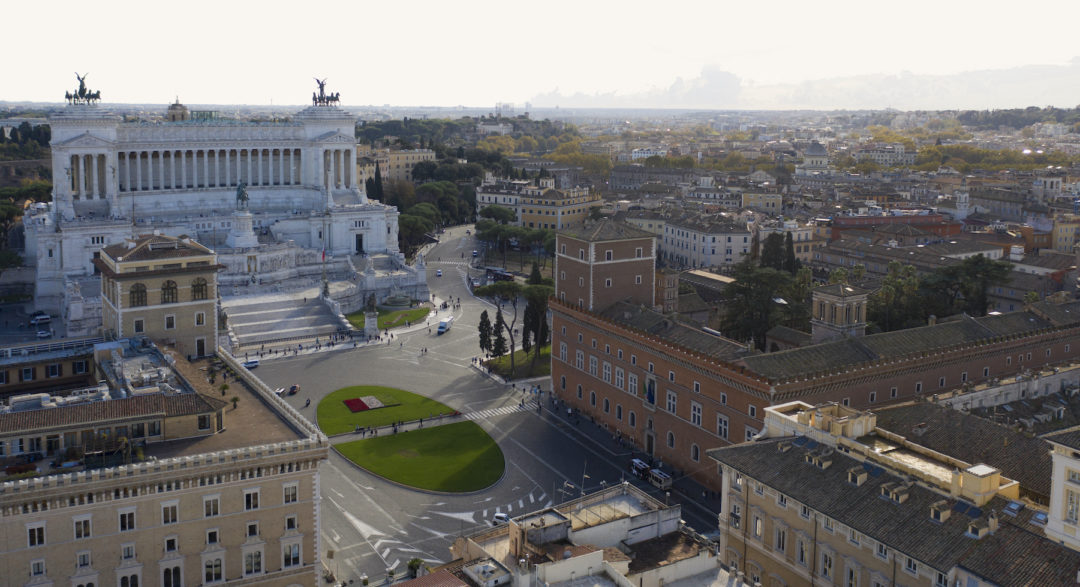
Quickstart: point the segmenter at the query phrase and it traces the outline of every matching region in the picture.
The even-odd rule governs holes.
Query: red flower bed
[[[358,398],[351,398],[353,399],[344,400],[344,404],[354,413],[368,410],[369,406],[362,400]]]

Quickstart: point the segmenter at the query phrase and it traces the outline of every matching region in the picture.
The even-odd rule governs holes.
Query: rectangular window
[[[774,546],[775,550],[782,553],[786,551],[786,530],[781,528],[775,529],[775,537]]]
[[[121,555],[123,560],[133,560],[135,557],[135,543],[124,543],[121,548]]]
[[[821,558],[821,575],[826,578],[831,578],[833,573],[833,559],[830,553],[824,553],[823,551]]]
[[[888,558],[888,548],[884,544],[879,542],[877,545],[876,552],[877,556],[883,560]]]
[[[628,383],[626,388],[627,392],[633,395],[637,395],[638,389],[638,382],[636,374],[628,374],[627,379]]]
[[[121,511],[119,514],[119,528],[121,532],[123,532],[135,530],[135,513],[134,509],[129,511]]]
[[[216,496],[211,497],[204,497],[204,517],[217,517],[220,513],[220,499]]]
[[[756,406],[752,405],[748,405],[748,413],[751,418],[756,418]]]
[[[674,414],[676,412],[677,404],[677,396],[675,392],[669,391],[668,390],[666,398],[666,407],[667,411]]]
[[[245,510],[254,510],[259,508],[259,492],[258,488],[253,490],[245,490],[244,497],[245,495]]]
[[[205,313],[201,312],[197,312],[195,315],[195,326],[203,326],[205,323]]]
[[[721,415],[717,415],[717,435],[721,438],[728,439],[729,429],[728,417]]]
[[[598,359],[593,356],[589,356],[589,373],[593,376],[597,376],[598,372]]]
[[[45,567],[45,559],[38,559],[31,562],[30,569],[30,575],[36,577],[44,576],[46,574]]]
[[[912,574],[918,574],[918,563],[910,557],[906,559],[905,568],[906,571]]]
[[[172,503],[174,504],[162,505],[162,524],[167,525],[177,523],[178,519],[178,504]]]
[[[252,551],[245,553],[244,558],[245,562],[244,571],[244,575],[260,574],[262,571],[262,551]]]
[[[291,567],[300,565],[300,544],[289,544],[283,546],[283,567]]]
[[[87,568],[91,566],[91,553],[87,551],[77,553],[77,568]]]
[[[74,533],[75,539],[85,539],[91,537],[91,521],[88,517],[74,520]]]
[[[583,351],[577,350],[575,357],[575,367],[579,370],[584,370],[584,355]]]
[[[206,537],[206,545],[213,545],[218,544],[219,540],[219,531],[216,529],[207,530]]]
[[[624,372],[622,368],[615,368],[615,387],[619,388],[620,390],[624,389],[624,385],[625,381]]]
[[[135,333],[144,333],[144,319],[136,319],[133,323],[133,328]]]
[[[60,364],[51,364],[46,366],[46,377],[51,378],[60,377],[62,374],[62,369]]]
[[[211,426],[211,416],[207,414],[202,414],[204,415],[199,415],[197,420],[198,430],[209,430]]]
[[[21,381],[33,381],[35,377],[35,369],[32,367],[25,367],[21,369]]]
[[[257,537],[259,534],[259,526],[258,522],[249,522],[246,527],[246,537]]]
[[[294,483],[295,484],[286,485],[283,490],[284,495],[283,497],[283,501],[285,504],[296,503],[298,500],[298,485]]]
[[[80,361],[74,361],[72,364],[73,374],[83,374],[87,373],[87,361],[84,360]]]
[[[164,328],[167,330],[175,329],[175,315],[166,315],[165,318]]]
[[[289,515],[291,516],[286,516],[285,521],[285,530],[298,530],[297,521],[297,516],[293,515]]]
[[[611,383],[612,379],[612,368],[609,362],[605,361],[603,364],[602,377],[603,381],[607,383]]]
[[[804,519],[809,519],[810,517],[810,510],[808,506],[802,505],[800,508],[800,516]]]
[[[691,423],[697,426],[701,426],[702,422],[702,405],[695,402],[691,402]]]
[[[28,547],[32,547],[43,546],[45,543],[45,526],[44,521],[33,526],[28,527]]]
[[[174,536],[165,539],[165,544],[164,548],[165,552],[176,552],[178,545],[178,539]]]

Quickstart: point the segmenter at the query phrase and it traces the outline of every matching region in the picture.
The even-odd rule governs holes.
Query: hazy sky
[[[77,84],[73,72],[89,73],[88,86],[101,91],[105,102],[168,102],[178,95],[183,103],[309,104],[315,76],[329,78],[327,90],[340,92],[343,104],[489,106],[501,100],[520,104],[539,95],[630,94],[668,88],[678,80],[693,81],[705,71],[733,73],[744,88],[862,74],[943,74],[1035,64],[1064,65],[1080,52],[1068,24],[1080,21],[1080,2],[1075,0],[1024,3],[978,0],[914,0],[884,3],[845,0],[740,2],[719,0],[651,2],[574,0],[536,2],[419,0],[326,2],[236,1],[77,1],[31,2],[23,0],[4,4],[5,75],[0,100],[58,101]],[[1035,87],[1031,104],[1042,104]]]

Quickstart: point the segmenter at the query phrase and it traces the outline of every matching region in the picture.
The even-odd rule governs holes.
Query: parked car
[[[248,369],[253,369],[259,366],[259,359],[252,359],[250,360],[244,361],[243,366]]]
[[[52,334],[51,330],[39,330],[36,334],[37,338],[42,339],[46,339],[51,338]]]
[[[509,518],[508,514],[504,513],[495,513],[491,521],[492,525],[495,526],[508,523],[509,522]]]
[[[481,280],[478,278],[473,278],[472,281],[472,285],[474,288],[479,287],[482,285]]]
[[[442,275],[442,270],[440,269],[436,271],[436,277],[441,277]]]
[[[473,258],[478,257],[478,252],[477,250],[473,250],[472,253]]]
[[[285,393],[286,389],[283,387],[275,389],[275,394],[279,396],[283,396]]]

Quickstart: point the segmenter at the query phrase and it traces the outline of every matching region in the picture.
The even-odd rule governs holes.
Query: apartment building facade
[[[661,253],[664,260],[677,266],[694,268],[703,267],[728,267],[739,263],[750,252],[752,237],[750,230],[743,226],[727,221],[689,216],[677,219],[671,219],[666,222],[661,247]]]
[[[103,328],[108,335],[120,338],[141,335],[172,345],[185,355],[200,356],[211,354],[216,346],[217,322],[217,273],[221,268],[214,252],[190,239],[155,234],[146,235],[104,248],[94,263],[102,275]]]

